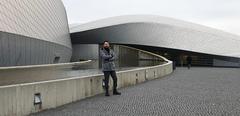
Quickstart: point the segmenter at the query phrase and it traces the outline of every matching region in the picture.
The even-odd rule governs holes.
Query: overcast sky
[[[138,14],[151,15],[156,15],[175,18],[175,19],[179,19],[192,22],[223,30],[229,32],[240,35],[240,0],[63,0],[64,3],[67,10],[69,20],[69,24],[78,23],[84,23],[97,20],[104,18],[122,15],[134,15]]]

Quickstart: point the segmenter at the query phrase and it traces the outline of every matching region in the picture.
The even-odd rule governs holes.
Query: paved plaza
[[[235,116],[240,115],[240,69],[236,68],[207,68],[195,67],[190,70],[186,68],[177,68],[174,73],[164,78],[150,81],[134,86],[129,87],[121,89],[122,95],[120,96],[115,96],[105,97],[104,94],[99,95],[53,109],[48,110],[32,115],[35,116],[155,116],[159,115],[170,116],[180,115],[195,116],[206,116],[210,115],[221,116],[226,116],[231,115]]]

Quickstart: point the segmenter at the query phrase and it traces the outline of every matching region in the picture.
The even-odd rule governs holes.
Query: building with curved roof
[[[68,23],[65,8],[61,0],[1,0],[0,3],[0,66],[11,66],[24,65],[45,64],[54,63],[69,62],[72,54],[72,48],[69,31]]]
[[[195,59],[198,64],[204,64],[204,62],[210,62],[205,64],[216,66],[239,66],[240,50],[238,47],[240,46],[240,37],[232,34],[204,26],[170,18],[156,16],[142,15],[134,15],[132,16],[122,16],[105,19],[92,22],[76,26],[76,25],[70,28],[72,42],[74,46],[78,46],[80,44],[97,44],[101,43],[105,40],[109,40],[111,43],[128,45],[135,46],[142,48],[152,47],[153,48],[163,48],[155,51],[163,51],[173,50],[180,51],[177,55],[177,60],[183,54],[188,55],[191,53],[197,54]],[[81,51],[74,50],[78,52],[73,54],[81,53]],[[202,59],[206,59],[206,61],[201,61]],[[200,56],[204,56],[204,58]]]

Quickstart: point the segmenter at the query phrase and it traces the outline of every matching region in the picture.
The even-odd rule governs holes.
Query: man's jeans
[[[104,71],[104,76],[105,80],[104,78],[105,88],[107,92],[109,88],[109,77],[111,74],[111,76],[113,80],[113,90],[115,91],[117,88],[117,76],[115,71]]]

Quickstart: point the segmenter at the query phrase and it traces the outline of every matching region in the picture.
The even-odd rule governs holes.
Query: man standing
[[[104,74],[104,79],[105,89],[106,93],[105,91],[105,96],[110,96],[109,93],[109,77],[111,74],[111,76],[113,80],[113,95],[121,95],[121,93],[117,91],[117,76],[116,74],[114,61],[115,59],[115,54],[113,50],[111,48],[110,50],[110,45],[108,41],[104,41],[103,46],[104,47],[100,50],[100,54],[102,61],[102,70]]]
[[[188,69],[190,69],[192,62],[192,57],[191,56],[187,56],[187,61]]]

